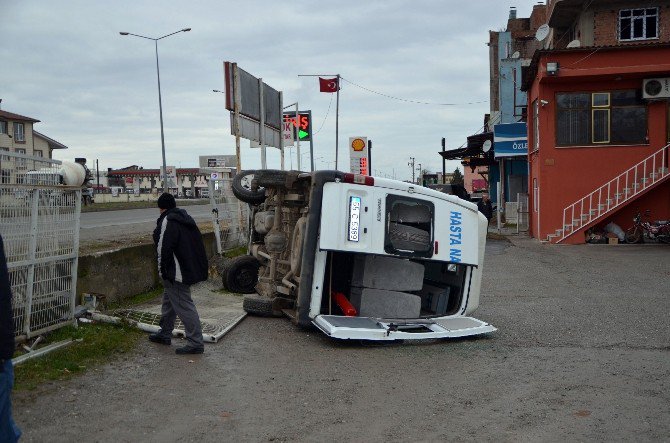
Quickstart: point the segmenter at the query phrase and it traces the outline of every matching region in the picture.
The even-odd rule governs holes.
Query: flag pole
[[[325,77],[335,75],[337,79],[337,88],[336,95],[337,93],[336,110],[336,144],[335,165],[335,169],[338,170],[338,164],[339,142],[339,96],[340,82],[341,78],[340,74],[299,74],[298,77]],[[329,91],[320,91],[323,92],[331,92]]]
[[[336,88],[337,86],[336,109],[336,145],[335,166],[335,170],[339,170],[338,167],[339,140],[339,104],[340,78],[340,74],[337,74],[337,83]]]

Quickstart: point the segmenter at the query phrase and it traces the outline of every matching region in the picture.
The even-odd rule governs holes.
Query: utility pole
[[[442,184],[446,184],[446,161],[443,155],[442,162]],[[446,139],[443,137],[441,140],[442,151],[444,154],[446,147]]]
[[[419,172],[419,178],[421,181],[421,183],[416,183],[423,185],[422,177],[423,179],[422,164],[420,163],[418,163],[418,169],[417,169]]]
[[[410,157],[410,162],[408,162],[408,166],[410,166],[412,171],[412,182],[414,185],[415,181],[415,159],[414,157]]]

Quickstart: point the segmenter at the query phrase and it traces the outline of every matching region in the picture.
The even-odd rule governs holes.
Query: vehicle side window
[[[434,204],[428,201],[394,195],[387,195],[386,200],[386,217],[385,252],[392,254],[416,257],[432,257],[433,251]]]

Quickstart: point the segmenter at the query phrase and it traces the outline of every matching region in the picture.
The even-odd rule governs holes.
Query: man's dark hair
[[[175,199],[173,195],[169,193],[163,193],[158,199],[158,206],[160,209],[164,209],[166,210],[171,209],[176,207],[176,203]]]

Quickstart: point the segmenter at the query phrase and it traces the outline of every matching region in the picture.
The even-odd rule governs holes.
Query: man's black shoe
[[[204,351],[204,347],[196,347],[189,345],[187,345],[176,349],[176,354],[202,354]]]
[[[163,335],[157,333],[153,333],[149,335],[149,340],[152,342],[166,345],[170,345],[171,343],[171,338],[163,336]]]

